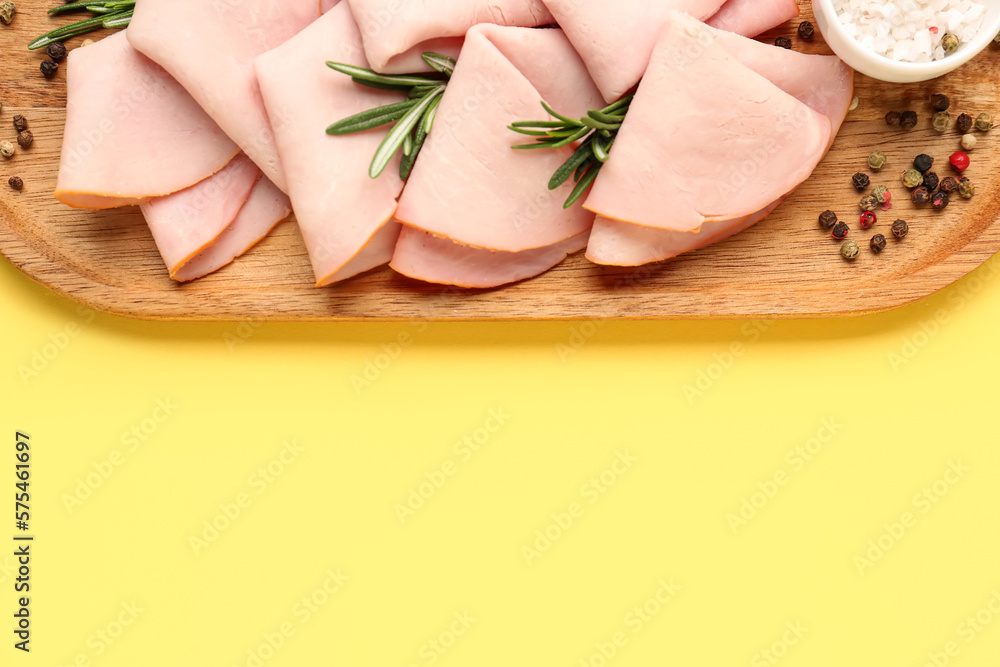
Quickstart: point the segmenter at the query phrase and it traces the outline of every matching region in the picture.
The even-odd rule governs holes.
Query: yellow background
[[[32,653],[16,652],[8,629],[0,665],[198,666],[309,665],[448,666],[873,665],[988,667],[1000,664],[1000,478],[997,425],[1000,360],[1000,280],[990,266],[924,302],[892,313],[844,321],[476,324],[201,324],[137,322],[90,312],[46,292],[2,261],[0,277],[3,496],[12,503],[14,431],[30,433],[33,457]],[[0,556],[0,607],[9,625],[15,602],[11,556]],[[0,525],[0,542],[12,546],[13,516],[9,506]],[[399,515],[412,490],[430,496],[411,514]],[[262,482],[268,464],[279,473]],[[936,503],[918,497],[928,487]],[[795,452],[812,448],[808,463]]]

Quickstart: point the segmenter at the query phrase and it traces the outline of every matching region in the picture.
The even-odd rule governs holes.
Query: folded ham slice
[[[219,125],[281,190],[287,190],[271,127],[262,101],[253,66],[254,57],[284,43],[320,16],[320,3],[314,0],[143,0],[137,4],[126,35],[133,46],[163,67],[178,80]]]
[[[363,87],[326,66],[328,60],[367,67],[361,46],[361,35],[345,1],[332,9],[290,41],[256,59],[255,66],[270,118],[281,120],[274,126],[278,149],[288,178],[288,189],[319,287],[389,262],[393,243],[399,226],[390,224],[402,186],[397,157],[376,180],[370,178],[368,170],[372,157],[388,131],[387,127],[348,136],[329,136],[324,132],[330,124],[365,110],[402,100],[402,94]],[[369,251],[359,255],[381,230],[385,230]]]
[[[615,143],[610,159],[606,162],[584,206],[599,215],[644,226],[686,232],[696,231],[707,221],[737,219],[752,215],[799,186],[813,171],[829,147],[832,130],[831,120],[799,101],[730,55],[716,40],[714,30],[686,15],[674,13],[666,26]]]
[[[612,3],[602,0],[545,0],[546,5],[579,53],[607,102],[615,102],[637,84],[645,71],[654,46],[670,12],[674,10],[687,13],[698,19],[706,19],[718,11],[724,0],[616,0]],[[765,3],[773,0],[750,0]]]
[[[240,150],[175,80],[160,67],[131,47],[124,34],[118,32],[88,47],[71,50],[68,61],[66,125],[55,197],[64,203],[77,208],[102,209],[138,203],[185,189],[225,167]]]
[[[747,37],[754,37],[797,17],[800,11],[796,0],[727,0],[715,15],[706,21],[710,26]]]
[[[402,195],[396,217],[405,224],[472,247],[505,252],[516,252],[558,244],[589,229],[594,217],[578,205],[564,211],[563,203],[572,187],[571,182],[552,192],[546,187],[551,175],[572,155],[572,149],[521,151],[510,148],[524,138],[503,128],[514,121],[543,118],[542,99],[571,116],[585,115],[588,109],[601,106],[601,97],[562,31],[503,27],[483,24],[469,31],[462,54],[439,107],[436,122],[421,152]]]
[[[556,244],[542,248],[517,252],[502,252],[473,248],[418,230],[403,226],[390,267],[403,275],[427,282],[482,289],[495,287],[537,276],[560,263],[569,255],[586,247],[589,233],[585,232]]]
[[[370,67],[381,72],[412,72],[411,65],[419,62],[413,57],[424,51],[446,52],[450,48],[438,40],[442,38],[460,38],[475,24],[486,23],[508,26],[533,27],[554,23],[553,18],[541,0],[432,0],[411,1],[391,0],[349,0],[353,14],[364,36],[364,48]]]

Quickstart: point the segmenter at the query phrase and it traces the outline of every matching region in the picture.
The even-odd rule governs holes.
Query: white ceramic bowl
[[[970,60],[988,46],[1000,31],[1000,0],[984,0],[988,11],[981,30],[974,41],[962,44],[956,52],[941,60],[927,63],[914,63],[898,62],[863,48],[860,43],[846,32],[833,8],[833,0],[812,0],[813,7],[819,29],[834,52],[852,68],[873,78],[889,82],[906,83],[929,80],[947,74]]]

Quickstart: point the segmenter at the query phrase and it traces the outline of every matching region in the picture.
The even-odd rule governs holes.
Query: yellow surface
[[[1000,281],[989,267],[921,304],[877,317],[842,321],[743,323],[216,325],[144,323],[91,313],[48,293],[0,261],[2,484],[1,553],[12,555],[15,431],[31,437],[31,654],[17,651],[8,628],[0,664],[127,666],[446,666],[869,665],[992,667],[1000,663],[1000,454],[997,431],[1000,330]],[[0,556],[0,609],[10,625],[15,606],[13,556]]]

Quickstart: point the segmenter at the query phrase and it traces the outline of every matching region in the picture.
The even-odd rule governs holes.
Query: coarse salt
[[[985,4],[978,0],[833,0],[834,9],[846,32],[865,48],[896,61],[924,63],[943,59],[947,55],[941,43],[945,34],[952,33],[963,43],[972,40],[982,27],[986,12]]]

